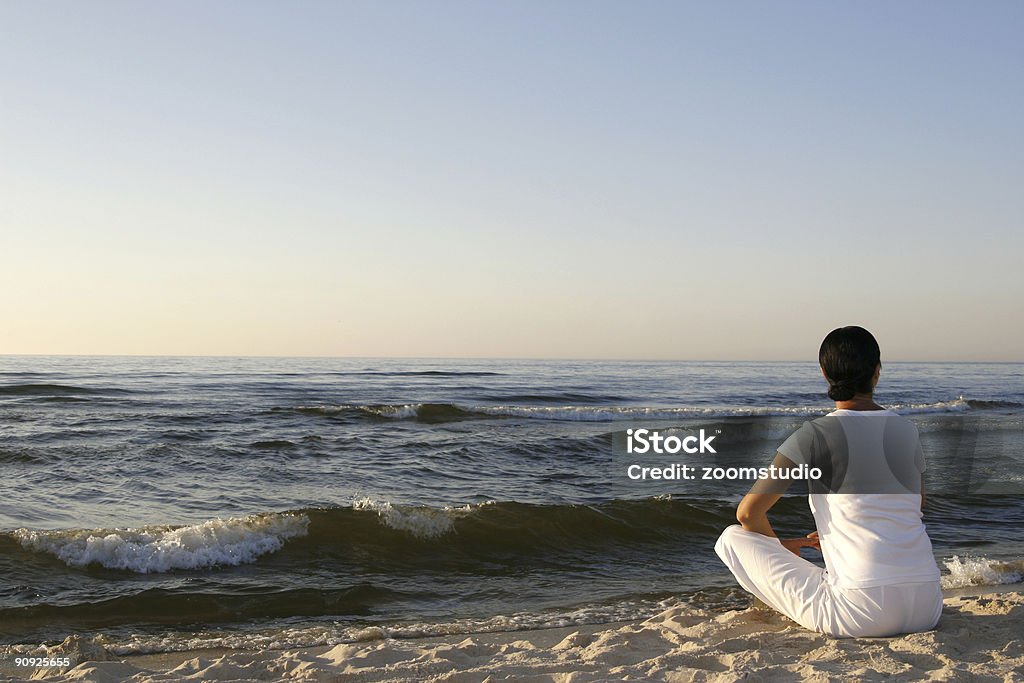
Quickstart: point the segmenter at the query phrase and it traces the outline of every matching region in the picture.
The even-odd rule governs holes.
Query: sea
[[[0,660],[82,633],[118,655],[217,647],[256,649],[621,622],[682,605],[709,611],[745,608],[749,602],[712,550],[719,532],[734,521],[734,507],[751,482],[740,479],[629,479],[628,465],[675,462],[727,471],[731,463],[769,464],[778,445],[801,424],[834,408],[814,362],[682,362],[329,358],[0,356]],[[1024,363],[884,363],[875,399],[916,423],[927,459],[925,519],[945,588],[1020,583],[1024,562]],[[652,459],[622,451],[622,435],[638,428],[683,436],[704,433],[713,449]],[[780,535],[803,535],[814,529],[805,494],[794,489],[769,514]]]

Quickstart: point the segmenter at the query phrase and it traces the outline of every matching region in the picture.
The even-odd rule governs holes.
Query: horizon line
[[[0,353],[0,357],[79,358],[234,358],[257,359],[355,360],[482,361],[568,361],[576,362],[697,363],[817,363],[816,359],[742,359],[712,358],[642,358],[600,357],[490,356],[426,356],[316,355],[238,354],[171,354],[111,353]],[[953,359],[912,360],[902,359],[882,359],[883,369],[886,362],[899,363],[918,363],[1022,364],[1024,360],[975,360]]]

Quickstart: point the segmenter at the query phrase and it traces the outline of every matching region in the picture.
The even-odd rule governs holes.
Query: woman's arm
[[[781,494],[764,494],[750,492],[742,499],[737,509],[736,516],[737,520],[745,530],[752,531],[767,536],[776,537],[767,517],[768,510],[781,498]]]
[[[782,496],[789,486],[792,480],[768,477],[764,479],[759,479],[741,501],[737,509],[736,518],[742,527],[746,530],[772,537],[776,537],[767,517],[767,513]],[[777,452],[771,466],[777,469],[790,469],[795,467],[794,462]]]
[[[771,537],[777,537],[767,517],[767,512],[782,496],[789,486],[792,480],[769,477],[756,482],[749,493],[742,499],[737,509],[736,518],[745,530]],[[820,543],[817,530],[803,538],[791,539],[780,539],[780,543],[786,548],[799,557],[801,548],[808,547],[820,550]],[[778,452],[772,464],[776,470],[794,468],[796,464]]]

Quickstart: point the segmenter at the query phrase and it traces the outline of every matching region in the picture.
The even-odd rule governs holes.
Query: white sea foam
[[[463,410],[493,415],[542,419],[588,421],[661,420],[688,418],[764,417],[781,417],[822,416],[831,410],[827,405],[805,406],[743,406],[637,407],[563,406],[559,407],[506,405],[502,406],[486,406],[462,407]],[[969,410],[969,403],[961,397],[955,400],[925,404],[895,404],[888,407],[901,414],[959,412]]]
[[[395,505],[386,501],[378,501],[368,497],[353,500],[352,509],[375,512],[383,523],[390,528],[408,533],[420,539],[427,539],[440,537],[452,531],[456,520],[469,514],[490,502],[475,505],[435,507]]]
[[[473,411],[491,415],[556,420],[587,421],[664,420],[687,418],[740,417],[763,416],[806,416],[823,414],[825,411],[820,408],[789,407],[681,407],[677,408],[657,407],[617,407],[573,406],[550,407],[546,406],[481,406],[472,408]]]
[[[953,412],[962,412],[970,410],[969,402],[961,396],[954,400],[923,404],[919,403],[897,404],[891,404],[886,407],[900,414],[944,413]]]
[[[695,406],[673,407],[609,406],[584,406],[476,405],[451,404],[452,409],[470,415],[548,420],[596,422],[639,420],[667,420],[693,418],[701,419],[739,417],[814,417],[826,414],[831,408],[825,403],[818,405],[790,406]],[[374,416],[396,419],[414,419],[425,416],[423,412],[428,404],[410,403],[387,405],[348,405],[300,406],[301,409],[314,410],[328,415],[355,409]],[[970,410],[969,402],[961,397],[955,400],[930,403],[891,404],[887,407],[901,414],[954,413]]]
[[[947,589],[959,588],[971,586],[1002,585],[1020,583],[1024,578],[1024,560],[995,560],[983,557],[966,557],[954,556],[943,562],[950,574],[942,576],[942,588]]]
[[[420,409],[423,404],[405,404],[401,405],[362,406],[361,409],[368,413],[385,417],[400,419],[411,419],[416,418]]]
[[[296,406],[296,410],[314,411],[326,414],[333,414],[351,410],[358,407],[346,404],[342,404],[338,405],[302,405]]]
[[[152,527],[92,530],[44,531],[18,529],[14,533],[24,547],[53,554],[70,566],[83,566],[95,563],[111,569],[124,569],[140,573],[157,573],[180,569],[193,569],[251,563],[262,555],[279,550],[287,539],[306,534],[309,521],[304,514],[274,513],[241,518],[215,519],[196,525],[177,527]]]

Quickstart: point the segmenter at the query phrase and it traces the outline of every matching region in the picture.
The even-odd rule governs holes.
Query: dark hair
[[[860,326],[846,326],[831,331],[824,339],[819,350],[819,363],[824,371],[829,383],[828,397],[836,401],[844,401],[852,399],[856,393],[871,394],[873,390],[872,381],[875,369],[880,364],[880,350],[877,342],[870,332]]]

